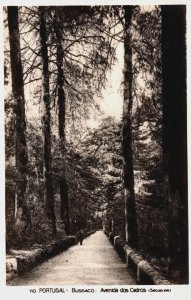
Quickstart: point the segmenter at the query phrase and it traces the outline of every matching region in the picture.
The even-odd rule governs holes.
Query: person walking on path
[[[82,245],[84,237],[84,231],[81,229],[78,235],[78,240],[79,238],[80,245]]]

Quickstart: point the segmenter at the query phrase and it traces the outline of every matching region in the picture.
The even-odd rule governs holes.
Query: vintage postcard
[[[190,89],[188,84],[190,69],[190,5],[188,1],[52,1],[46,3],[38,1],[1,1],[1,61],[2,71],[1,78],[2,88],[1,123],[2,204],[2,281],[1,287],[6,300],[14,296],[20,298],[37,299],[43,297],[53,298],[94,297],[112,298],[125,297],[161,298],[172,299],[184,295],[184,300],[189,299],[190,290],[189,257],[189,171]]]

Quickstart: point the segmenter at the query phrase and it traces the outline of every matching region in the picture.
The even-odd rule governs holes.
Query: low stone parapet
[[[58,254],[67,249],[71,246],[75,245],[78,241],[76,236],[69,236],[62,240],[58,240],[44,246],[38,245],[35,248],[33,245],[33,249],[29,250],[10,250],[10,254],[6,256],[6,278],[7,282],[20,275],[30,270],[40,263]],[[84,233],[84,238],[86,238],[95,232],[96,231],[88,231]]]
[[[136,251],[126,244],[124,240],[118,236],[114,236],[112,232],[108,233],[110,234],[106,234],[121,258],[127,265],[127,267],[131,269],[135,275],[137,280],[137,284],[141,284],[146,285],[150,284],[153,285],[172,285],[173,283],[163,276],[159,271],[155,270],[154,266],[147,261],[139,254]]]

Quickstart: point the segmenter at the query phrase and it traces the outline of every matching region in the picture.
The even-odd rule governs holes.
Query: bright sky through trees
[[[122,113],[122,107],[123,97],[121,89],[121,86],[123,78],[123,66],[124,54],[123,45],[124,44],[120,43],[117,48],[117,54],[116,52],[117,57],[117,61],[115,65],[113,67],[109,75],[108,76],[108,85],[104,91],[103,92],[103,100],[101,103],[101,108],[105,113],[106,114],[111,115],[117,118],[118,119],[121,117]]]
[[[98,99],[98,103],[100,106],[101,110],[104,114],[104,117],[108,116],[112,116],[116,118],[116,120],[120,120],[120,119],[122,115],[123,95],[121,85],[122,87],[123,75],[123,68],[124,52],[123,43],[119,43],[116,50],[116,56],[117,60],[115,64],[112,68],[111,71],[108,71],[107,78],[108,82],[106,87],[102,92],[102,98]],[[88,126],[92,127],[96,127],[99,126],[99,122],[102,117],[92,114],[91,118],[87,121]]]

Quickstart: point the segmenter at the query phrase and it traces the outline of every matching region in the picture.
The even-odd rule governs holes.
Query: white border
[[[0,6],[0,80],[1,84],[0,95],[1,102],[0,103],[0,193],[1,197],[0,212],[0,282],[0,295],[2,295],[2,299],[10,300],[11,299],[20,299],[18,300],[27,299],[27,300],[34,299],[51,299],[55,298],[60,299],[65,299],[76,298],[81,299],[89,298],[96,299],[100,298],[109,299],[123,298],[138,299],[139,297],[142,299],[169,299],[167,300],[175,299],[179,300],[181,299],[188,300],[191,296],[191,284],[187,285],[177,285],[169,286],[173,292],[169,293],[119,293],[115,294],[115,293],[102,294],[98,292],[93,294],[74,294],[70,293],[66,294],[31,294],[29,291],[30,287],[7,287],[5,284],[5,224],[4,220],[5,218],[5,201],[4,193],[5,195],[4,168],[4,102],[3,61],[3,26],[2,7],[8,5],[14,5],[18,6],[22,5],[26,5],[30,6],[35,5],[43,5],[47,6],[54,5],[117,5],[128,5],[132,4],[137,5],[151,5],[155,4],[158,5],[167,4],[172,5],[183,4],[187,5],[187,102],[188,114],[187,112],[188,120],[187,124],[188,130],[188,175],[188,195],[190,201],[191,189],[191,181],[190,177],[191,171],[190,159],[191,155],[190,151],[191,147],[191,140],[190,136],[191,128],[191,88],[190,84],[191,80],[191,14],[191,0],[183,1],[178,0],[170,1],[164,0],[156,1],[152,0],[148,1],[144,0],[130,0],[126,1],[108,0],[73,0],[35,1],[37,0],[29,1],[19,1],[12,0],[6,1],[2,0]],[[189,263],[190,283],[191,281],[191,263]],[[149,290],[150,286],[133,286],[139,288],[143,287]],[[98,291],[99,291],[102,286],[92,286]],[[190,212],[191,207],[189,202],[189,222],[191,217]],[[189,242],[189,258],[191,257],[190,244]],[[190,239],[190,221],[189,223],[189,241]],[[153,286],[156,288],[162,288],[165,286]],[[122,286],[112,286],[112,288],[116,287],[120,288]],[[67,288],[71,290],[71,285]],[[40,287],[33,287],[37,289]]]

